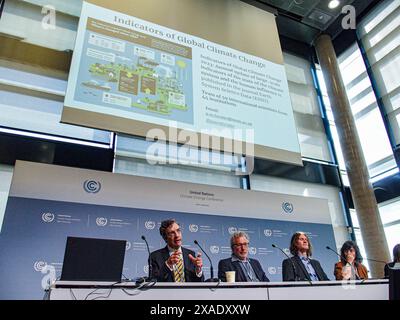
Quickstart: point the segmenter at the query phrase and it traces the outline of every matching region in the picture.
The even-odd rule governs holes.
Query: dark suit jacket
[[[167,266],[165,262],[170,257],[169,251],[167,246],[163,248],[156,251],[152,252],[150,256],[150,260],[152,268],[151,273],[151,278],[156,279],[160,282],[174,282],[174,278],[173,273]],[[204,274],[200,277],[197,276],[195,270],[195,266],[190,260],[188,256],[190,254],[195,257],[195,253],[192,251],[182,247],[182,251],[184,264],[185,282],[199,282],[204,281]]]
[[[247,282],[247,279],[243,271],[239,261],[232,262],[232,258],[228,258],[219,261],[218,268],[218,278],[225,282],[226,282],[226,278],[225,273],[227,271],[235,271],[235,282]],[[249,259],[250,264],[252,267],[259,281],[264,282],[269,282],[269,281],[258,260],[254,259]]]
[[[282,273],[283,281],[296,281],[296,277],[295,275],[293,266],[290,260],[292,260],[296,268],[298,279],[297,281],[312,281],[304,265],[301,260],[299,256],[295,256],[290,259],[285,259],[282,263]],[[322,281],[329,281],[329,279],[320,265],[319,261],[312,259],[310,259],[311,264],[313,267],[319,280]]]
[[[386,280],[387,279],[389,279],[389,268],[393,268],[395,264],[395,262],[391,262],[391,263],[386,264],[384,268],[384,272]]]

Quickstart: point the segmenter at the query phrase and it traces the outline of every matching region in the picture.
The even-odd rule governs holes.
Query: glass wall
[[[369,61],[376,85],[378,98],[382,100],[385,111],[393,133],[394,145],[400,145],[400,42],[400,0],[385,0],[370,13],[367,18],[362,21],[358,27],[358,33]]]
[[[373,10],[358,24],[357,31],[362,48],[356,43],[342,54],[339,58],[340,68],[355,120],[360,139],[372,182],[379,180],[399,172],[393,153],[393,149],[398,147],[400,139],[400,76],[400,0],[385,0]],[[390,250],[400,241],[400,199],[395,199],[378,206]],[[319,71],[318,76],[322,89],[327,110],[336,150],[344,183],[348,185],[346,170],[329,100],[327,96],[321,71]],[[356,239],[364,256],[365,252],[356,212],[351,209],[351,215]]]
[[[288,80],[289,88],[301,150],[302,158],[314,159],[332,163],[333,159],[328,146],[328,142],[326,132],[323,123],[319,103],[318,105],[317,93],[312,76],[310,62],[304,59],[285,53],[284,57],[286,73]]]
[[[60,123],[68,76],[68,64],[59,68],[50,68],[39,63],[24,61],[0,54],[0,132],[11,132],[43,138],[57,139],[66,138],[68,142],[79,143],[88,142],[101,147],[110,147],[111,136],[108,132],[70,125]],[[0,40],[5,48],[4,52],[7,52],[7,46],[12,52],[14,44],[22,44],[24,49],[34,55],[34,49],[41,48],[41,53],[46,55],[46,60],[57,59],[54,57],[68,57],[70,53],[66,52],[73,49],[76,33],[78,18],[82,1],[27,1],[7,0],[5,4],[0,24]],[[49,29],[43,28],[42,23],[48,13],[47,9],[42,8],[46,5],[52,5],[56,10],[55,29]],[[37,57],[39,62],[44,57]],[[16,43],[12,40],[20,40]]]
[[[361,52],[357,44],[355,44],[338,57],[341,72],[350,104],[355,120],[361,144],[372,181],[375,181],[397,172],[398,170],[389,139],[384,123],[364,62]],[[321,70],[318,68],[317,72],[323,95],[324,101],[338,159],[340,169],[345,185],[349,185],[344,161],[340,143],[329,99]]]

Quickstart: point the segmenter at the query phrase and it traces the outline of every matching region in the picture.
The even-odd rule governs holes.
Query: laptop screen
[[[72,237],[68,237],[67,240],[62,271],[61,280],[66,281],[91,281],[120,282],[121,278],[124,261],[126,244],[126,240],[114,240]]]

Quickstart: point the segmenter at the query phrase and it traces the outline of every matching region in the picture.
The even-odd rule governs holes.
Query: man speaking
[[[182,247],[182,233],[179,224],[173,219],[161,221],[160,234],[167,244],[167,246],[151,253],[150,258],[152,269],[151,277],[161,282],[199,282],[204,281],[204,276],[202,270],[202,262],[201,253],[198,253],[196,257],[194,252]]]

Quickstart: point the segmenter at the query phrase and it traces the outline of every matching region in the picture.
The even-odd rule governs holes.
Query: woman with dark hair
[[[337,263],[335,265],[334,273],[336,280],[353,280],[368,279],[368,272],[366,267],[362,263],[363,259],[358,248],[357,244],[352,241],[346,241],[343,245],[340,251],[340,261]]]
[[[395,267],[396,263],[400,263],[400,244],[397,244],[393,249],[393,262],[386,264],[384,269],[385,277],[385,278],[389,278],[389,268],[391,268]]]
[[[282,273],[283,281],[329,281],[329,279],[320,265],[319,260],[311,259],[312,253],[312,246],[309,237],[303,232],[296,232],[292,237],[290,247],[290,252],[294,256],[282,262]]]

